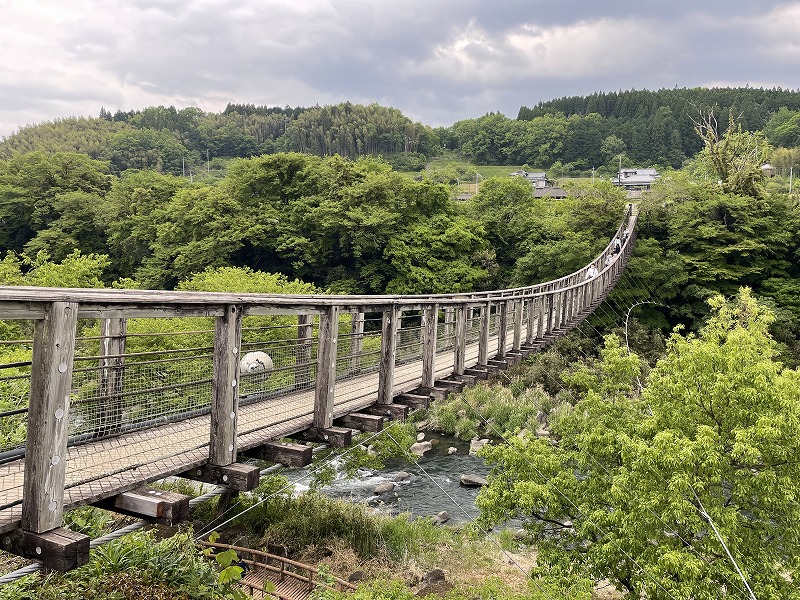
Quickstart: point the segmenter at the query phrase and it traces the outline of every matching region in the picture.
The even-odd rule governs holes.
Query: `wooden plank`
[[[122,514],[139,518],[154,523],[166,526],[174,526],[188,519],[189,513],[189,496],[155,488],[145,487],[135,490],[127,491],[112,497],[101,500],[92,504],[101,508]]]
[[[220,485],[226,485],[235,491],[249,491],[257,487],[260,477],[258,467],[239,463],[235,463],[228,465],[218,465],[206,464],[180,474],[178,476],[198,481]]]
[[[365,408],[360,411],[368,414],[381,415],[396,420],[404,420],[407,418],[409,411],[409,407],[406,405],[392,403],[394,404],[375,404]]]
[[[422,329],[423,333],[422,344],[422,386],[433,386],[435,377],[435,365],[437,338],[437,332],[439,308],[438,303],[425,308],[423,312],[422,321]]]
[[[465,369],[464,375],[476,377],[478,379],[485,380],[489,377],[490,371],[484,368],[479,368],[475,368]]]
[[[37,534],[60,527],[62,521],[67,449],[67,436],[74,350],[78,305],[72,302],[55,302],[47,307],[45,318],[35,323],[26,444],[25,470],[22,509],[22,528]]]
[[[216,318],[214,343],[209,462],[213,465],[228,465],[236,461],[239,370],[239,351],[241,340],[242,307],[237,305],[226,307],[225,315]]]
[[[434,387],[444,389],[453,392],[462,392],[465,386],[465,382],[454,380],[440,379],[435,381],[435,386],[421,386],[424,387]]]
[[[461,306],[456,308],[455,315],[455,328],[454,351],[454,373],[459,374],[464,373],[466,356],[466,340],[467,330],[466,311],[465,307]]]
[[[90,540],[88,536],[63,528],[54,528],[48,531],[38,533],[22,530],[15,530],[0,537],[0,544],[4,550],[25,558],[41,561],[44,567],[61,572],[65,572],[87,564],[89,558]]]
[[[331,427],[333,420],[334,392],[336,377],[336,363],[338,339],[338,319],[339,311],[338,307],[333,306],[320,316],[317,371],[315,394],[315,402],[313,422],[313,428],[324,429]]]
[[[257,447],[246,450],[241,453],[245,456],[262,460],[266,460],[287,465],[293,467],[302,467],[312,463],[313,458],[312,449],[310,446],[277,441],[279,442],[269,442]]]
[[[295,434],[293,437],[304,440],[317,442],[326,443],[333,447],[341,448],[350,446],[352,442],[352,430],[347,428],[338,427],[318,428],[311,427]]]
[[[508,301],[497,303],[497,317],[498,325],[497,348],[497,356],[501,358],[505,356],[507,340],[508,320]]]
[[[413,407],[414,408],[428,408],[431,400],[429,396],[413,393],[403,393],[394,397],[395,402]]]
[[[479,339],[479,345],[478,364],[482,365],[487,363],[488,357],[490,326],[490,316],[491,304],[487,303],[481,307],[481,319]]]
[[[421,386],[412,391],[418,395],[424,395],[428,396],[433,399],[439,400],[443,400],[447,397],[451,390],[447,389],[438,387],[423,387]]]
[[[351,413],[338,418],[333,422],[338,426],[356,429],[367,432],[377,432],[382,431],[384,423],[384,416],[376,415],[358,412],[359,413]]]
[[[519,350],[521,346],[522,336],[523,308],[523,300],[521,299],[513,301],[514,318],[513,323],[513,342],[512,346],[514,350]]]
[[[381,347],[381,356],[379,370],[378,403],[388,404],[392,403],[394,380],[394,373],[396,358],[397,334],[401,316],[401,312],[398,306],[393,306],[391,310],[383,311]]]

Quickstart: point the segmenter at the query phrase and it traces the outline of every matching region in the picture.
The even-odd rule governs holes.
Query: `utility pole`
[[[793,174],[793,166],[790,166],[789,183],[789,192],[790,196],[792,194]]]
[[[210,174],[210,161],[209,154],[209,150],[207,147],[207,174],[211,175]]]
[[[182,158],[182,176],[185,177],[186,175],[185,162],[185,158],[186,157]]]
[[[595,167],[592,167],[592,184],[596,183],[595,182]]]

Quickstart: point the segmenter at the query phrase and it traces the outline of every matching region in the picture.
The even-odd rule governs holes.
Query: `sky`
[[[393,106],[414,120],[436,127],[498,111],[514,119],[520,107],[559,97],[605,91],[703,86],[743,86],[800,89],[800,0],[369,0],[0,0],[0,136],[8,136],[26,125],[73,116],[99,116],[100,109],[129,111],[152,106],[198,107],[207,112],[221,112],[229,102],[274,106],[309,106],[349,102]]]

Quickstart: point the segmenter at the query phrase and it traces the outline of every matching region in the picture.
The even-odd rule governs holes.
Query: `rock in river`
[[[474,474],[462,474],[460,478],[460,484],[466,487],[481,487],[486,485],[487,481],[485,478]]]

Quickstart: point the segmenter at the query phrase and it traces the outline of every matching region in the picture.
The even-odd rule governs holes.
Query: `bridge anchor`
[[[65,572],[84,565],[88,563],[90,538],[86,535],[75,532],[65,528],[56,528],[45,532],[38,533],[17,529],[0,536],[0,547],[6,551],[28,559],[41,561],[44,567],[61,572]]]

